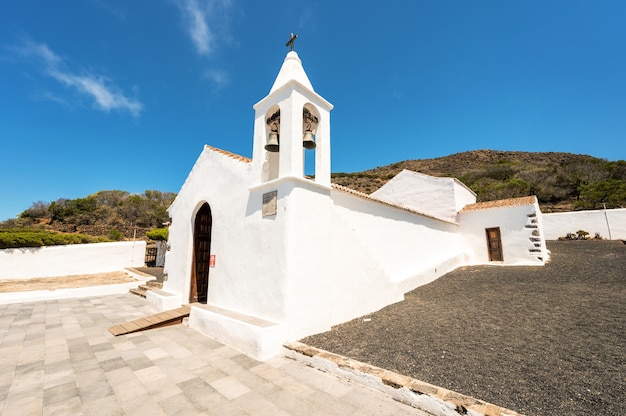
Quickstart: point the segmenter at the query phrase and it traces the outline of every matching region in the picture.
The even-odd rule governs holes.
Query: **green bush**
[[[120,241],[124,239],[124,234],[120,231],[116,229],[111,229],[108,234],[109,239],[115,241]]]
[[[146,235],[149,239],[157,241],[167,241],[169,228],[165,227],[166,228],[161,228],[153,229],[147,232]]]
[[[51,231],[32,229],[0,229],[0,249],[12,248],[37,247],[56,245],[83,244],[92,243],[106,242],[111,240],[101,237],[95,237],[79,234],[67,234]]]

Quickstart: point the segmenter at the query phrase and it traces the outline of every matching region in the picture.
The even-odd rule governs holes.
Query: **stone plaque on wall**
[[[275,215],[277,211],[277,191],[274,191],[263,194],[262,216],[268,216]]]

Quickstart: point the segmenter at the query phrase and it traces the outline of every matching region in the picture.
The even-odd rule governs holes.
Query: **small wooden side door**
[[[500,229],[499,227],[486,229],[487,242],[488,246],[489,258],[490,261],[503,261],[503,256]]]
[[[193,258],[190,294],[190,303],[196,302],[207,303],[210,264],[209,263],[210,257],[212,218],[211,211],[209,205],[205,203],[198,212],[195,220]]]

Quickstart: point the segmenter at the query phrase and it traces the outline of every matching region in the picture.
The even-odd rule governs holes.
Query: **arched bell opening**
[[[265,131],[266,143],[264,147],[266,151],[264,166],[263,168],[264,172],[263,174],[264,180],[270,180],[277,179],[279,175],[280,143],[280,109],[278,105],[273,105],[267,112],[265,118],[266,122],[265,127]]]
[[[212,225],[212,214],[209,204],[205,202],[197,212],[194,223],[192,270],[191,276],[189,302],[207,303],[209,278]]]
[[[280,144],[280,108],[277,106],[273,106],[268,112],[266,116],[266,144],[264,148],[269,152],[275,153],[279,152]]]
[[[317,128],[319,124],[319,113],[314,105],[308,103],[303,106],[302,117],[302,130],[303,134],[302,139],[302,144],[304,151],[304,173],[305,177],[314,177],[316,172],[316,150],[317,146],[316,141]],[[310,152],[306,150],[313,150]]]

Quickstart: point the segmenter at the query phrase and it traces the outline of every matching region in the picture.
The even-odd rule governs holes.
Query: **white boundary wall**
[[[51,246],[32,248],[16,248],[0,250],[0,279],[22,279],[38,277],[51,277],[109,272],[121,270],[128,267],[140,267],[144,265],[146,246],[146,241],[136,241],[134,242],[121,242]]]
[[[560,237],[564,237],[568,233],[575,233],[580,230],[587,231],[592,238],[598,232],[603,239],[626,240],[626,208],[621,209],[581,211],[558,213],[543,213],[543,223],[544,233],[546,240],[556,240]]]

